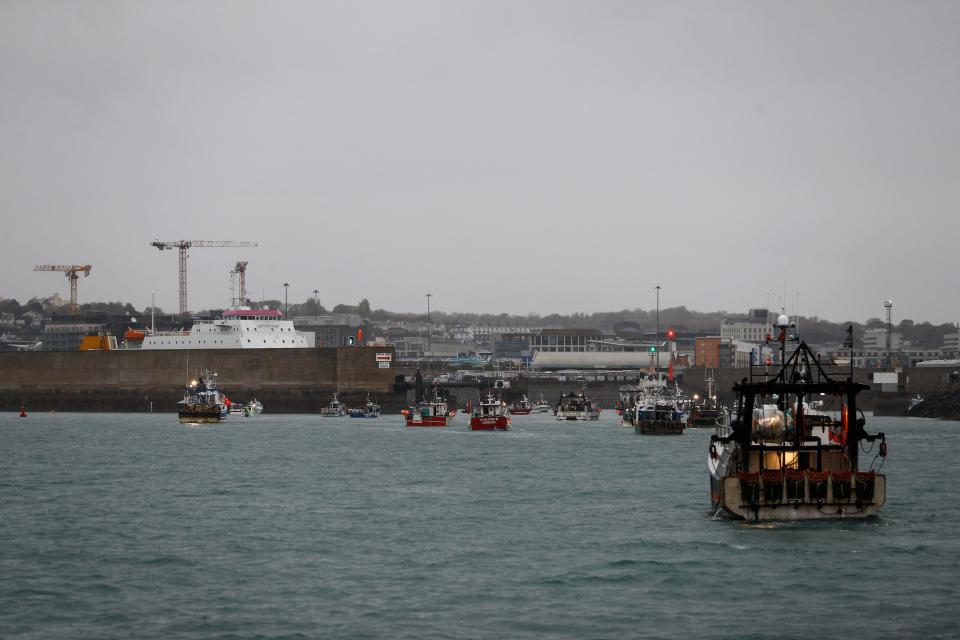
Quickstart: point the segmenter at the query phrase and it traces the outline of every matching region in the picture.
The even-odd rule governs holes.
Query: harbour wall
[[[393,392],[395,368],[380,368],[376,353],[394,353],[392,348],[372,347],[317,348],[319,349],[94,351],[72,352],[0,352],[0,410],[13,411],[25,406],[29,411],[172,412],[183,395],[185,386],[205,369],[217,371],[219,387],[235,402],[246,402],[255,397],[262,402],[267,412],[314,413],[330,402],[335,390],[348,405],[362,405],[368,394],[387,409],[399,408],[405,403],[405,394]]]
[[[912,368],[901,371],[899,385],[895,391],[882,392],[877,385],[872,385],[872,376],[876,369],[853,369],[853,380],[872,387],[870,391],[862,392],[858,398],[859,408],[866,411],[872,411],[877,415],[904,415],[910,398],[918,394],[924,396],[945,391],[949,388],[956,388],[956,382],[951,386],[951,379],[957,380],[959,374],[954,368]],[[510,402],[524,392],[533,400],[537,400],[541,392],[548,403],[555,404],[561,393],[578,391],[583,387],[581,382],[558,382],[554,379],[538,381],[535,377],[510,380],[511,388],[504,392],[504,397]],[[711,369],[707,374],[714,378],[719,399],[724,405],[731,406],[734,401],[732,386],[750,375],[749,368]],[[636,385],[635,381],[619,381],[587,382],[587,395],[599,403],[602,408],[611,409],[619,399],[619,387],[623,385]],[[707,393],[703,368],[689,368],[677,376],[681,389],[688,395],[698,394],[702,397]],[[486,393],[486,386],[478,388],[475,384],[451,385],[451,394],[461,407],[467,400],[477,401],[478,393]]]
[[[0,411],[15,411],[22,405],[33,411],[174,411],[186,384],[205,368],[217,371],[219,385],[234,401],[245,402],[256,396],[270,413],[314,413],[327,404],[336,390],[347,405],[362,405],[368,394],[389,412],[397,412],[411,401],[413,393],[393,391],[394,376],[401,373],[413,376],[413,369],[380,368],[376,353],[394,353],[391,347],[344,347],[340,348],[257,350],[185,350],[50,352],[0,352]],[[905,369],[896,391],[882,393],[877,389],[861,394],[861,408],[883,415],[903,415],[910,397],[944,392],[959,375],[952,366]],[[509,400],[523,392],[535,401],[542,394],[547,401],[554,404],[561,393],[581,389],[581,383],[520,378],[504,396]],[[749,369],[719,369],[710,371],[723,404],[733,404],[732,385],[748,375]],[[618,387],[629,382],[587,382],[587,392],[604,408],[612,408],[619,398]],[[678,376],[684,392],[705,394],[704,370],[691,367]],[[449,389],[454,406],[462,407],[468,400],[474,402],[486,389],[473,385],[453,386]],[[855,369],[854,380],[870,385],[873,369]]]

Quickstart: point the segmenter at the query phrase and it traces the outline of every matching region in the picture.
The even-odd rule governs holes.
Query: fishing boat
[[[509,413],[512,415],[527,415],[531,413],[533,409],[533,404],[524,393],[517,402],[509,407]]]
[[[713,428],[719,425],[729,425],[730,416],[728,409],[720,404],[717,395],[715,378],[707,378],[705,395],[701,398],[695,395],[687,418],[686,427],[691,428],[703,427]]]
[[[636,385],[624,385],[619,387],[619,413],[621,417],[621,424],[625,427],[636,427],[637,408],[641,406],[652,406],[651,400],[664,394],[668,383],[667,375],[659,372],[641,376]]]
[[[218,373],[206,369],[203,374],[194,381],[185,389],[184,398],[178,402],[179,407],[178,414],[180,423],[212,423],[221,422],[228,417],[230,400],[218,389],[216,380]]]
[[[711,438],[707,462],[710,478],[712,506],[716,514],[753,521],[861,518],[876,514],[886,501],[886,476],[880,473],[888,451],[884,433],[867,434],[864,415],[858,410],[857,395],[870,387],[853,381],[853,370],[823,364],[802,341],[787,358],[785,328],[792,326],[784,314],[777,319],[781,345],[781,364],[773,366],[750,366],[750,376],[733,387],[737,407],[731,427],[720,428]],[[832,412],[821,408],[808,415],[811,397],[834,404]],[[866,469],[861,468],[861,454],[872,451],[873,457]],[[832,417],[828,422],[822,418],[823,413]]]
[[[490,392],[473,407],[469,426],[470,430],[481,431],[497,430],[504,431],[509,429],[511,424],[510,412],[504,402]]]
[[[553,410],[553,406],[548,403],[545,399],[542,392],[537,402],[532,405],[531,412],[532,414],[548,413]]]
[[[334,392],[331,402],[325,407],[321,408],[320,413],[321,417],[342,417],[347,415],[347,410],[344,404],[339,400],[338,393]]]
[[[584,392],[577,393],[570,391],[567,395],[561,396],[557,406],[556,416],[557,420],[567,420],[571,421],[580,420],[598,420],[600,414],[600,410]]]
[[[636,433],[644,435],[682,435],[685,425],[682,408],[678,396],[665,394],[652,394],[646,397],[645,401],[635,407],[633,413],[633,422]]]
[[[432,399],[421,401],[415,406],[400,412],[405,417],[406,427],[442,427],[451,424],[457,414],[456,410],[450,410],[446,399],[441,395],[439,387],[435,385]]]
[[[243,405],[243,413],[244,417],[259,416],[263,411],[263,404],[255,398]]]
[[[260,415],[263,410],[263,405],[255,398],[244,404],[232,403],[229,406],[229,414],[240,415],[246,417]]]
[[[364,406],[351,409],[349,413],[351,418],[376,418],[380,416],[381,410],[381,406],[371,401],[368,394],[367,400]]]

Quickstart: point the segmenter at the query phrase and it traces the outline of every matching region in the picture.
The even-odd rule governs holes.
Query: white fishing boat
[[[257,416],[262,414],[263,410],[263,406],[261,402],[254,398],[243,406],[242,412],[245,417]]]
[[[575,393],[571,391],[566,395],[561,396],[557,406],[556,417],[557,420],[572,421],[584,420],[585,421],[597,421],[600,415],[600,410],[591,399],[586,396],[584,392]]]
[[[338,393],[334,392],[331,402],[325,407],[321,408],[320,413],[321,417],[342,417],[347,415],[347,410],[344,404],[338,399]]]
[[[357,407],[349,410],[349,414],[351,418],[376,418],[380,416],[381,412],[381,407],[372,401],[368,395],[365,405],[362,407]]]
[[[541,392],[539,399],[533,405],[531,409],[532,414],[548,413],[553,410],[553,406],[548,403]]]

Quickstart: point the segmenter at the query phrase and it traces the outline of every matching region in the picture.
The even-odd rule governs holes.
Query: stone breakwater
[[[114,351],[0,353],[0,411],[16,411],[23,405],[30,411],[164,412],[174,411],[186,385],[205,369],[216,370],[220,387],[233,401],[246,402],[256,396],[270,413],[284,412],[314,413],[329,402],[335,390],[348,405],[363,404],[368,394],[388,409],[398,408],[405,403],[405,394],[393,392],[395,368],[380,368],[377,353],[394,353],[392,348],[346,347],[327,349],[242,350]]]
[[[905,413],[913,417],[935,418],[947,420],[960,420],[960,385],[953,385],[952,387],[942,391],[932,393],[924,397],[924,401]]]

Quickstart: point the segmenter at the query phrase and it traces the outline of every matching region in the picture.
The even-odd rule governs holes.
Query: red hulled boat
[[[505,405],[496,397],[489,393],[485,398],[480,401],[474,408],[470,421],[470,430],[509,430],[511,423],[511,417]]]
[[[521,395],[520,400],[514,403],[509,409],[510,415],[527,415],[531,413],[533,406],[532,404],[526,395]]]
[[[437,390],[435,390],[433,399],[420,402],[417,406],[406,409],[401,412],[404,416],[408,427],[440,427],[450,425],[458,412],[449,409],[446,399],[442,398]]]

